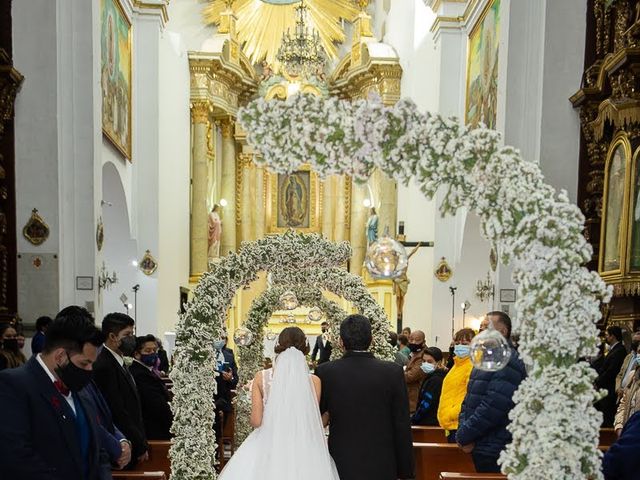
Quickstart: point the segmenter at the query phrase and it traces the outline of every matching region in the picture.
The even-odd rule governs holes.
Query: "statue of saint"
[[[410,282],[407,274],[408,268],[408,264],[407,267],[401,276],[393,280],[393,292],[396,297],[397,311],[398,319],[402,319],[403,314],[404,302],[405,297],[407,293]],[[409,253],[407,260],[409,261],[414,254],[418,251],[421,246],[421,243],[417,243],[419,244]]]
[[[377,241],[378,237],[378,230],[379,220],[375,208],[372,207],[370,210],[370,214],[367,222],[366,227],[367,245],[369,246],[373,243]]]
[[[219,206],[216,203],[208,216],[208,258],[210,259],[219,257],[222,228],[222,224],[221,219],[218,213]]]

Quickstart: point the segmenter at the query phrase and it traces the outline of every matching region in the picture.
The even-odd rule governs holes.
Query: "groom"
[[[344,358],[317,366],[316,375],[322,380],[321,413],[328,413],[330,420],[329,450],[336,464],[341,480],[386,480],[409,479],[414,477],[414,463],[407,391],[402,368],[397,364],[376,359],[368,350],[372,341],[372,331],[369,319],[361,315],[349,315],[342,323],[340,329],[340,345],[345,351]]]

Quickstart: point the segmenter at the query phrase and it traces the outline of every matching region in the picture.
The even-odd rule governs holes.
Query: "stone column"
[[[207,184],[208,180],[208,145],[207,136],[210,106],[208,102],[193,102],[191,106],[192,126],[193,130],[192,151],[191,197],[190,242],[190,277],[197,280],[202,274],[208,270],[207,260],[208,238]]]
[[[236,210],[237,206],[236,197],[236,146],[234,136],[234,119],[229,119],[222,122],[221,126],[222,138],[222,159],[221,166],[222,174],[221,197],[227,201],[227,205],[222,208],[222,225],[221,256],[225,256],[230,252],[236,252]]]

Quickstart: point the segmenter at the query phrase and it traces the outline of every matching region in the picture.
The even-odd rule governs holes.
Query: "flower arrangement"
[[[593,374],[587,364],[576,359],[595,354],[600,301],[609,301],[611,292],[597,274],[582,266],[591,259],[592,249],[583,236],[584,216],[563,191],[558,194],[544,180],[538,165],[524,161],[518,151],[502,144],[499,133],[483,128],[472,129],[460,124],[458,120],[420,112],[410,100],[402,100],[392,107],[386,107],[374,99],[351,102],[298,94],[283,101],[256,100],[238,112],[238,116],[250,142],[261,155],[257,160],[272,170],[284,173],[294,171],[303,163],[308,163],[323,177],[333,174],[347,174],[364,183],[375,167],[405,185],[413,179],[427,198],[433,198],[438,189],[442,189],[441,214],[452,214],[461,206],[473,211],[481,218],[483,234],[500,254],[502,261],[514,265],[513,277],[518,289],[517,311],[520,321],[520,352],[531,372],[514,397],[516,404],[510,415],[513,441],[500,456],[501,470],[515,480],[572,479],[601,479],[597,441],[601,416],[592,405],[599,395],[592,387]]]
[[[254,333],[254,344],[240,348],[242,382],[251,377],[262,367],[262,344],[263,328],[268,319],[267,312],[278,308],[271,294],[289,284],[300,294],[298,298],[306,304],[319,306],[332,321],[337,322],[344,314],[334,302],[322,298],[321,289],[329,290],[350,300],[361,312],[371,317],[374,328],[374,352],[386,358],[392,358],[390,346],[384,347],[388,323],[384,312],[370,295],[360,278],[338,267],[345,264],[351,256],[351,249],[348,243],[332,243],[315,234],[303,234],[290,231],[283,235],[267,237],[258,241],[242,244],[240,251],[226,256],[202,277],[194,292],[194,297],[178,321],[174,365],[170,375],[173,382],[174,397],[172,404],[174,419],[172,430],[174,437],[170,453],[172,465],[172,478],[183,480],[215,479],[216,444],[214,430],[215,415],[214,398],[216,387],[214,380],[215,360],[213,353],[213,342],[221,336],[226,320],[227,312],[238,289],[253,282],[261,271],[271,272],[276,286],[255,303],[244,326]],[[238,400],[239,418],[247,409],[246,394]]]

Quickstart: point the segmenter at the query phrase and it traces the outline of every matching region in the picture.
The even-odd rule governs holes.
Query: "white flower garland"
[[[215,361],[212,342],[220,337],[226,321],[227,312],[237,290],[256,280],[258,272],[265,271],[274,273],[276,288],[282,288],[283,279],[290,278],[303,299],[315,295],[305,289],[328,290],[343,296],[371,318],[374,331],[374,353],[384,358],[392,358],[390,346],[380,346],[387,336],[388,322],[383,310],[376,304],[359,277],[352,275],[338,267],[345,264],[351,256],[351,247],[345,242],[334,244],[315,234],[307,235],[290,231],[280,236],[270,236],[255,242],[243,243],[241,250],[225,257],[208,273],[204,274],[194,292],[194,298],[178,322],[174,366],[170,375],[173,382],[174,397],[172,404],[174,419],[171,431],[174,437],[170,453],[172,468],[171,479],[188,480],[215,479],[216,445],[214,429],[215,415],[214,398],[216,387],[214,379]],[[253,348],[262,348],[262,329],[257,327],[259,312],[248,319],[245,325],[256,335]],[[243,367],[254,374],[259,368],[259,355],[249,353],[242,358]],[[331,305],[316,297],[318,303],[324,306],[328,318],[337,318],[342,314]]]
[[[280,298],[282,294],[289,290],[294,291],[300,306],[317,307],[323,311],[325,320],[329,323],[330,332],[334,332],[347,314],[338,304],[325,298],[319,288],[302,285],[295,286],[275,286],[265,291],[253,301],[247,317],[242,326],[253,333],[253,342],[247,346],[238,346],[237,350],[239,365],[239,391],[236,403],[236,418],[235,439],[236,445],[240,445],[252,430],[249,420],[251,411],[251,403],[250,384],[256,373],[264,368],[264,329],[273,313],[281,307]]]
[[[593,373],[586,363],[576,363],[576,359],[595,354],[600,300],[609,301],[611,292],[597,274],[582,266],[590,260],[592,249],[583,236],[584,218],[580,210],[569,202],[566,191],[556,195],[552,187],[546,184],[537,165],[523,160],[517,150],[502,145],[499,133],[484,128],[468,129],[456,120],[419,112],[411,101],[402,100],[390,109],[377,101],[347,101],[296,94],[285,101],[256,100],[239,112],[239,119],[251,143],[262,156],[255,159],[276,172],[292,172],[307,162],[323,177],[333,174],[347,174],[364,183],[376,167],[405,185],[413,179],[427,198],[433,198],[438,188],[443,188],[444,198],[439,210],[445,215],[465,206],[481,218],[483,235],[497,248],[503,262],[512,264],[519,295],[516,307],[521,324],[520,350],[523,359],[530,367],[530,375],[521,385],[515,397],[516,407],[511,413],[513,441],[501,455],[502,471],[517,480],[578,479],[602,479],[597,441],[601,416],[592,405],[599,395],[592,387]]]

